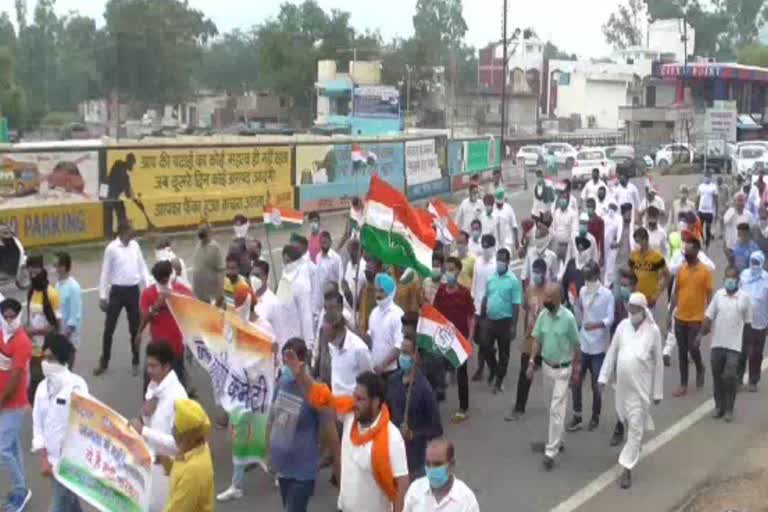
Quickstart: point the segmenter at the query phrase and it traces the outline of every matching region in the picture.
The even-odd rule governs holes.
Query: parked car
[[[636,157],[635,149],[632,146],[621,145],[617,146],[609,146],[604,149],[607,157],[616,164],[616,174],[621,174],[625,173],[632,177],[641,176],[646,168],[646,164],[644,160]]]
[[[41,182],[41,175],[36,164],[27,162],[16,161],[7,157],[0,160],[0,196],[7,197],[21,196],[33,194],[39,191]]]
[[[552,151],[554,152],[558,166],[563,167],[563,166],[567,169],[571,169],[576,161],[577,151],[573,146],[567,143],[547,143],[543,145],[544,159]]]
[[[655,159],[656,166],[662,169],[665,169],[677,163],[692,163],[695,157],[695,152],[693,148],[686,144],[675,143],[663,146],[656,152]]]
[[[598,169],[602,178],[608,180],[614,177],[616,173],[616,164],[607,157],[605,150],[598,148],[587,148],[577,153],[571,172],[571,180],[574,185],[583,185],[591,178],[593,169]]]
[[[516,155],[516,159],[524,158],[526,167],[540,167],[544,165],[544,155],[542,147],[537,145],[527,145],[520,148]]]
[[[745,173],[750,174],[756,171],[768,169],[768,146],[755,144],[738,145],[733,158],[733,167],[737,173]]]

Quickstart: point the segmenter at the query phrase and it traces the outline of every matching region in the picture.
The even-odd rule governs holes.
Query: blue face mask
[[[544,282],[544,275],[540,273],[533,273],[533,281],[536,285],[540,286],[545,283]]]
[[[585,236],[587,234],[588,230],[587,226],[583,225],[580,225],[579,228],[579,233],[581,236]]]
[[[280,374],[280,381],[285,384],[286,384],[290,383],[294,381],[294,376],[291,369],[287,366],[283,366],[283,367]]]
[[[724,286],[726,290],[727,291],[731,293],[735,292],[738,288],[738,280],[735,278],[726,278],[724,281]]]
[[[629,299],[631,294],[631,290],[628,287],[622,286],[620,288],[620,295],[622,300],[626,303]]]
[[[497,273],[500,275],[506,274],[508,269],[508,264],[505,262],[497,262]]]
[[[455,274],[450,272],[445,274],[446,283],[450,285],[452,285],[456,284],[457,280],[457,278]]]
[[[448,483],[450,476],[447,465],[432,467],[425,467],[425,472],[429,482],[431,488],[438,489],[444,487]]]
[[[406,372],[410,371],[413,366],[413,357],[409,355],[405,354],[400,354],[398,358],[399,366],[402,371]]]

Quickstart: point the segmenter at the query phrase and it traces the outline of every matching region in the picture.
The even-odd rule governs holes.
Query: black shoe
[[[553,469],[554,465],[554,459],[550,457],[546,456],[545,455],[542,462],[542,466],[545,471],[550,471]]]
[[[628,489],[630,488],[632,484],[631,475],[631,471],[626,469],[625,469],[621,477],[620,483],[620,487],[623,489]]]
[[[595,417],[592,417],[589,423],[587,430],[590,431],[594,431],[599,425],[599,418]]]
[[[614,431],[614,432],[610,440],[610,446],[613,447],[620,445],[624,440],[624,434],[619,432]]]
[[[471,378],[472,382],[478,382],[482,380],[483,378],[484,372],[484,368],[480,367],[476,370],[476,371]]]
[[[492,386],[494,383],[496,379],[495,370],[494,372],[491,368],[490,372],[487,382],[488,386]]]
[[[524,412],[516,409],[512,409],[505,415],[504,420],[508,422],[517,421],[521,419],[524,414]]]
[[[723,419],[726,423],[730,423],[733,422],[734,417],[733,416],[733,412],[726,412],[723,417]]]
[[[108,369],[106,365],[100,364],[98,367],[93,370],[93,376],[99,376],[105,373]]]
[[[696,387],[701,389],[704,385],[705,381],[705,372],[703,367],[701,371],[697,372],[696,381]]]
[[[582,420],[581,416],[574,416],[570,424],[566,427],[566,431],[569,432],[574,432],[582,429]]]
[[[503,392],[504,390],[503,384],[497,382],[494,386],[492,390],[493,395],[494,394],[498,394]]]
[[[131,372],[133,377],[138,377],[140,372],[139,365],[140,364],[133,364],[132,367],[132,372]]]
[[[663,355],[663,363],[665,367],[670,367],[671,365],[671,356],[669,355]]]
[[[747,388],[749,393],[757,393],[758,389],[757,383],[750,383]]]
[[[712,416],[713,419],[719,419],[723,417],[725,413],[721,410],[715,410]]]

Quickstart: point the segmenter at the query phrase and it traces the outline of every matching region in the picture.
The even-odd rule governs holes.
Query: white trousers
[[[569,387],[572,369],[572,365],[566,368],[554,369],[544,363],[542,366],[545,383],[548,388],[551,386],[551,392],[548,433],[548,439],[545,448],[545,455],[551,458],[555,458],[559,451],[565,430],[565,421],[570,385]]]
[[[643,437],[645,430],[648,411],[644,408],[639,406],[630,411],[627,416],[626,420],[627,440],[619,456],[618,461],[620,465],[628,470],[632,470],[636,465],[640,457]]]

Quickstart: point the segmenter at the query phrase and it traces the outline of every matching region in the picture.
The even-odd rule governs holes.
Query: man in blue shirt
[[[730,264],[734,266],[740,272],[748,268],[751,254],[761,249],[752,238],[749,223],[742,223],[737,226],[738,241],[731,250],[727,254]]]
[[[310,499],[314,492],[314,485],[321,459],[320,436],[338,442],[334,415],[328,411],[318,411],[309,404],[289,368],[284,367],[278,383],[268,425],[267,434],[269,441],[269,460],[272,471],[277,475],[284,511],[306,511]],[[291,349],[300,362],[306,361],[308,350],[303,340],[293,337],[284,344],[282,354]],[[338,443],[332,449],[338,449]]]
[[[572,387],[573,399],[573,418],[566,430],[570,432],[582,429],[582,382],[588,370],[590,372],[593,397],[592,408],[592,416],[588,428],[589,432],[598,427],[601,410],[601,392],[597,381],[610,340],[610,333],[614,318],[614,296],[600,281],[600,267],[593,261],[589,261],[582,270],[585,280],[585,284],[581,289],[576,304],[576,309],[581,313],[581,327],[579,333],[581,355],[578,380]]]
[[[752,308],[752,323],[744,328],[742,344],[742,350],[740,355],[738,371],[738,382],[741,383],[748,364],[749,376],[749,392],[756,392],[761,374],[761,367],[768,326],[768,272],[764,269],[765,263],[765,255],[760,251],[756,251],[751,254],[749,268],[743,270],[740,277],[741,289],[748,294]]]
[[[56,287],[60,299],[61,323],[62,333],[67,337],[75,349],[71,353],[71,360],[68,362],[71,370],[74,365],[76,353],[79,349],[81,333],[82,309],[82,293],[80,284],[70,275],[72,263],[70,254],[62,252],[57,255],[56,271],[58,276],[58,280]]]
[[[510,344],[515,334],[518,315],[518,309],[522,301],[522,287],[518,278],[509,270],[510,254],[507,249],[503,248],[497,251],[496,259],[497,263],[497,271],[488,281],[485,296],[482,303],[482,315],[485,319],[485,327],[483,337],[484,342],[483,353],[490,370],[489,385],[494,384],[493,393],[496,394],[503,390],[503,381],[507,371],[510,353]],[[496,354],[496,345],[498,345],[498,362]]]

